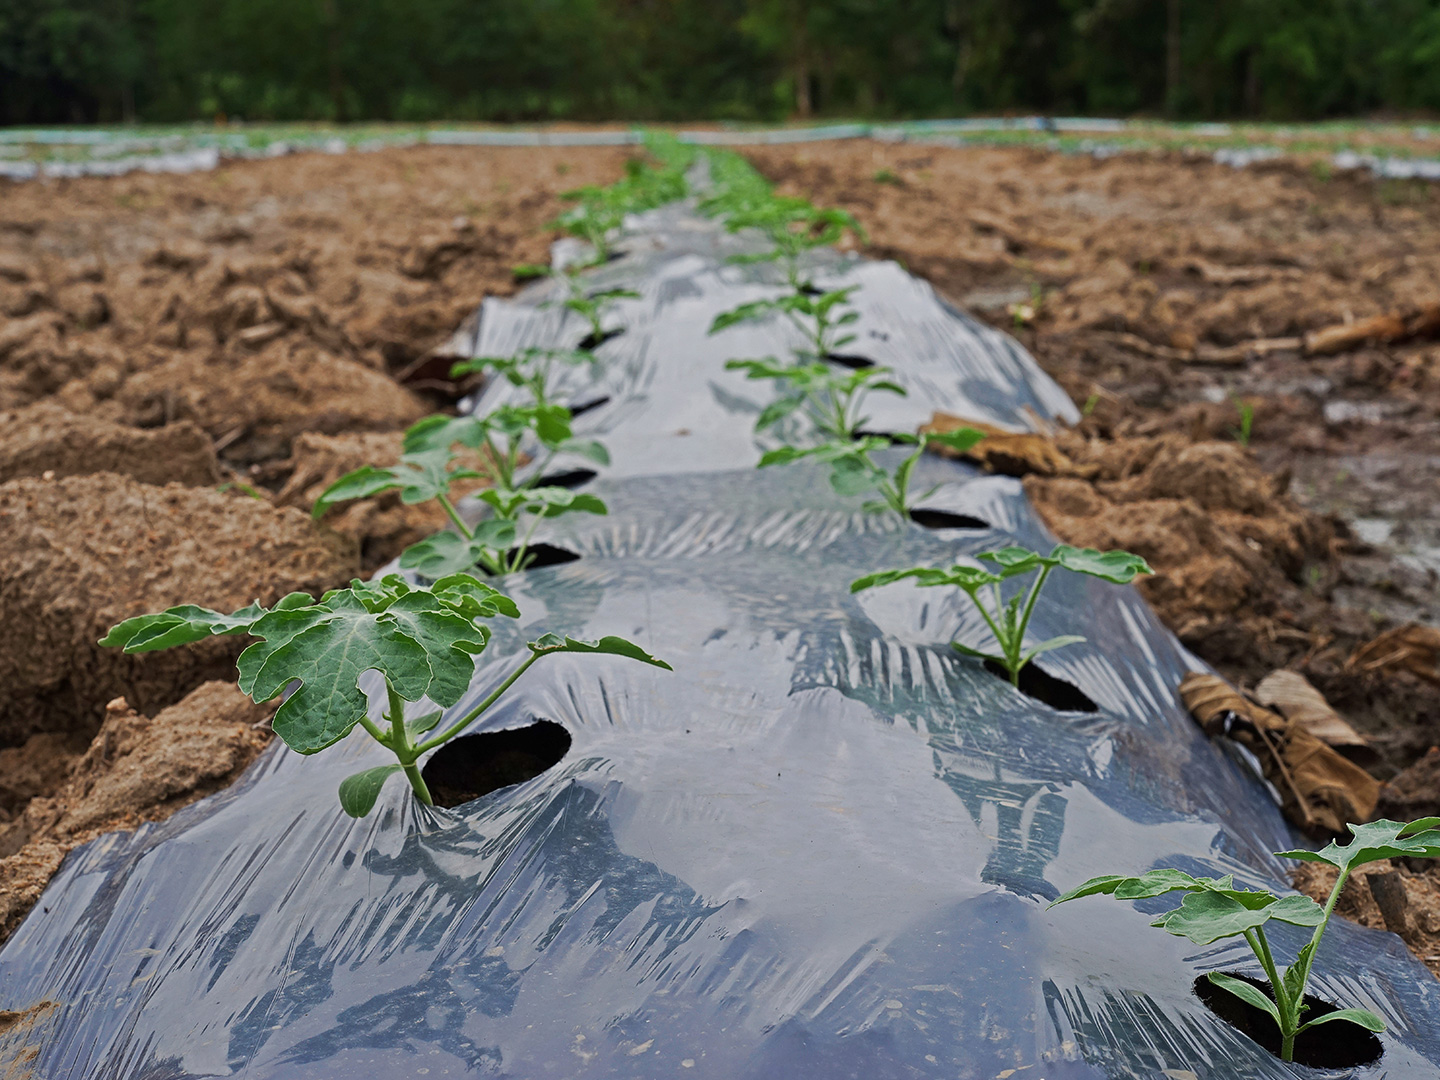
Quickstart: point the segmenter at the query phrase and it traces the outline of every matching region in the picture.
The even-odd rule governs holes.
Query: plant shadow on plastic
[[[461,736],[437,750],[421,771],[436,805],[449,808],[461,805],[500,789],[525,782],[542,774],[560,762],[571,747],[571,736],[563,726],[551,721],[541,720],[521,728]]]
[[[1295,1038],[1292,1059],[1298,1064],[1321,1069],[1344,1069],[1372,1064],[1382,1056],[1383,1045],[1374,1033],[1354,1023],[1329,1023],[1304,1031]],[[1276,1021],[1265,1011],[1221,989],[1205,975],[1195,980],[1194,993],[1214,1014],[1278,1057],[1282,1048],[1282,1035]],[[1340,1006],[1307,993],[1304,1000],[1306,1016],[1316,1018],[1340,1011]],[[1264,981],[1240,972],[1224,973],[1250,985],[1273,1001],[1273,993]]]

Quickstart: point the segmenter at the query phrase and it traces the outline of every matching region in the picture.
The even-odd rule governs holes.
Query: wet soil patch
[[[1319,1069],[1345,1069],[1372,1064],[1382,1057],[1383,1047],[1376,1035],[1357,1025],[1343,1020],[1337,1020],[1301,1033],[1295,1040],[1293,1060],[1298,1064]],[[1258,1008],[1217,987],[1204,975],[1195,980],[1194,993],[1214,1014],[1278,1057],[1281,1047],[1280,1031],[1273,1018]],[[1308,994],[1304,1001],[1308,1007],[1302,1016],[1306,1021],[1338,1011],[1343,1007]],[[1236,972],[1226,973],[1255,987],[1273,1000],[1271,988],[1267,982]]]
[[[572,741],[569,732],[560,724],[542,720],[522,728],[457,737],[438,749],[422,769],[422,774],[436,804],[448,808],[458,806],[505,787],[522,783],[542,774],[560,761],[568,751]]]
[[[993,528],[988,522],[973,516],[943,510],[923,509],[909,510],[909,518],[926,529],[956,529],[987,530]]]
[[[1096,713],[1100,710],[1097,704],[1072,683],[1049,674],[1037,666],[1034,662],[1029,662],[1020,670],[1018,688],[1020,692],[1059,711],[1070,712]],[[1010,676],[1002,666],[993,660],[984,660],[983,667],[990,673],[1010,684]]]

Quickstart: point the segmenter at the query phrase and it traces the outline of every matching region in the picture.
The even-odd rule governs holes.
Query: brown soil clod
[[[317,528],[299,511],[274,508],[262,500],[229,497],[207,489],[144,485],[113,473],[52,479],[19,479],[0,485],[0,590],[7,618],[0,625],[0,679],[8,690],[0,705],[0,745],[17,745],[36,732],[94,734],[106,701],[122,694],[146,711],[169,705],[202,680],[230,676],[241,638],[218,638],[186,648],[131,657],[96,644],[111,625],[131,616],[186,602],[231,611],[257,598],[269,603],[290,591],[318,592],[346,581],[358,570],[353,541]]]
[[[210,439],[192,423],[182,422],[154,430],[143,430],[76,414],[53,401],[43,400],[21,409],[0,415],[0,483],[22,477],[61,477],[105,472],[121,474],[150,485],[176,482],[190,486],[217,485],[222,477]]]

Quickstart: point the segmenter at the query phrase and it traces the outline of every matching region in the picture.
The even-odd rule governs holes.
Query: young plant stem
[[[524,537],[516,547],[514,555],[510,563],[505,566],[505,573],[513,573],[521,570],[532,561],[528,556],[530,542],[543,515],[535,514],[529,528]]]
[[[474,533],[465,523],[447,494],[441,493],[436,498],[452,522],[468,542],[474,539]]]
[[[1015,645],[1015,658],[1017,665],[1013,673],[1013,682],[1018,688],[1018,676],[1020,668],[1024,665],[1018,663],[1023,649],[1024,633],[1041,590],[1053,567],[1048,565],[1042,567],[1032,587],[1024,605],[1018,623]]]
[[[413,752],[417,756],[446,742],[459,734],[487,710],[539,658],[540,653],[533,653],[488,696],[458,722],[441,734],[424,741],[413,748]]]
[[[423,805],[434,806],[433,799],[416,763],[420,750],[411,746],[405,726],[404,700],[386,679],[386,687],[389,704],[388,718],[390,722],[389,746],[395,754],[416,796]]]
[[[1011,655],[1004,635],[997,624],[987,611],[984,604],[980,600],[977,593],[971,591],[970,596],[976,608],[989,627],[1007,658]],[[1003,610],[999,604],[999,597],[998,586],[992,585],[991,588],[997,602],[997,612]],[[1018,688],[1018,669],[1012,669],[1010,673],[1012,684]]]
[[[1350,868],[1341,868],[1335,884],[1324,908],[1322,919],[1315,929],[1308,947],[1302,951],[1297,963],[1300,967],[1300,976],[1296,983],[1294,997],[1290,1002],[1291,1012],[1287,1014],[1282,1009],[1282,1015],[1289,1019],[1289,1031],[1282,1031],[1282,1060],[1289,1061],[1293,1059],[1294,1042],[1300,1026],[1299,1022],[1304,1006],[1305,993],[1313,961],[1327,925],[1349,876]]]

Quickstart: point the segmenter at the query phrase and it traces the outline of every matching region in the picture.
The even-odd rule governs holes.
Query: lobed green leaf
[[[1278,856],[1304,861],[1323,862],[1347,871],[1366,864],[1386,859],[1404,857],[1440,857],[1440,817],[1428,817],[1405,824],[1386,819],[1361,825],[1348,824],[1352,839],[1343,846],[1333,842],[1318,851],[1298,850],[1279,852]]]

